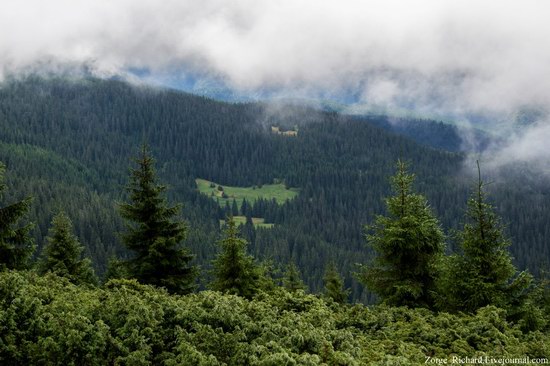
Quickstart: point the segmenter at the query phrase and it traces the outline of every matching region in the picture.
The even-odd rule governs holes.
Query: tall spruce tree
[[[336,267],[334,263],[331,261],[325,270],[324,281],[324,294],[326,298],[331,299],[335,302],[342,304],[347,302],[350,294],[350,290],[345,288],[343,280],[341,276],[338,272]]]
[[[440,282],[441,308],[450,311],[462,311],[473,312],[482,306],[493,305],[503,307],[518,306],[526,296],[526,292],[532,281],[532,276],[525,272],[518,274],[507,249],[511,242],[503,235],[503,228],[491,204],[487,201],[478,161],[478,181],[474,191],[468,202],[466,221],[462,230],[457,234],[458,244],[463,253],[450,256],[444,261],[443,272]]]
[[[81,254],[84,248],[73,233],[73,228],[71,220],[65,213],[61,211],[52,220],[51,227],[47,236],[45,245],[38,263],[38,269],[40,273],[52,272],[60,276],[67,278],[72,282],[76,284],[81,284],[85,283],[92,284],[96,284],[97,280],[89,258],[81,259]]]
[[[29,234],[33,226],[31,223],[23,226],[18,226],[18,222],[26,216],[29,210],[32,199],[29,197],[22,200],[0,208],[0,270],[11,269],[23,269],[28,266],[28,262],[35,248],[33,240]],[[4,182],[5,166],[0,162],[0,203],[4,198],[4,192],[7,187]]]
[[[372,233],[367,235],[367,243],[374,250],[375,256],[372,262],[368,265],[361,266],[358,275],[359,280],[380,297],[385,304],[400,306],[405,305],[413,307],[432,307],[434,303],[435,280],[437,276],[437,263],[444,251],[444,237],[438,221],[432,213],[425,197],[412,191],[412,184],[415,176],[407,173],[407,165],[399,159],[397,163],[397,172],[391,179],[394,195],[386,199],[386,204],[388,212],[388,216],[377,216],[374,225],[366,228]]]
[[[131,176],[130,183],[127,188],[129,195],[129,202],[120,204],[120,214],[127,221],[126,230],[122,236],[123,244],[134,253],[134,257],[124,262],[128,275],[143,283],[164,287],[171,293],[185,294],[194,290],[197,273],[196,267],[190,264],[194,256],[189,253],[188,249],[182,246],[182,242],[186,237],[187,228],[178,216],[181,209],[180,205],[169,206],[164,195],[166,187],[157,183],[156,174],[154,168],[154,161],[147,147],[143,146],[141,152],[141,156],[136,160],[137,168],[131,170]]]
[[[210,287],[214,290],[250,298],[256,293],[260,285],[262,271],[255,263],[254,258],[246,253],[247,241],[239,236],[238,229],[232,216],[226,219],[226,227],[224,231],[222,239],[218,242],[220,248],[220,252],[214,260],[212,272],[213,278]]]

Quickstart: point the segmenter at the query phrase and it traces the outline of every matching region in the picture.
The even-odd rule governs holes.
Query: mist
[[[44,70],[54,73],[84,65],[86,70],[99,77],[120,76],[168,86],[171,81],[193,79],[196,87],[214,81],[242,95],[257,95],[269,91],[271,96],[335,100],[345,102],[352,111],[384,110],[389,112],[407,111],[433,118],[450,119],[508,137],[508,143],[492,150],[495,163],[506,160],[539,161],[550,156],[545,137],[550,130],[548,118],[537,119],[520,131],[516,130],[517,112],[525,108],[550,109],[550,24],[547,20],[550,4],[544,0],[508,1],[456,1],[428,0],[412,2],[404,1],[300,1],[286,0],[258,2],[253,0],[155,1],[150,0],[90,1],[33,0],[4,3],[0,15],[0,77]]]

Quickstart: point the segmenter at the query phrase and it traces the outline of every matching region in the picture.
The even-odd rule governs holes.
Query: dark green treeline
[[[465,156],[426,147],[376,126],[384,123],[384,117],[354,118],[290,106],[283,114],[263,104],[226,104],[177,92],[134,87],[122,82],[90,79],[69,80],[29,78],[23,81],[6,81],[0,89],[0,158],[8,167],[7,183],[16,189],[8,193],[7,199],[21,199],[32,192],[34,199],[29,216],[36,225],[32,235],[39,250],[44,245],[53,213],[61,206],[73,222],[75,232],[99,275],[105,273],[110,256],[129,258],[130,252],[121,245],[116,235],[125,226],[117,211],[117,203],[128,200],[126,191],[128,162],[143,142],[149,143],[158,161],[158,175],[168,186],[169,201],[183,202],[182,216],[189,224],[186,242],[197,263],[208,271],[220,232],[219,222],[227,213],[210,198],[197,193],[193,179],[200,177],[228,185],[252,186],[280,180],[301,190],[297,199],[280,206],[267,202],[257,203],[254,211],[276,225],[271,229],[244,229],[251,254],[258,258],[270,258],[276,263],[296,262],[308,287],[317,293],[322,290],[325,264],[333,260],[341,266],[342,273],[351,273],[356,262],[365,263],[372,254],[364,250],[362,226],[386,210],[382,198],[391,192],[386,178],[393,173],[393,166],[398,157],[406,155],[418,177],[418,190],[426,195],[445,232],[460,227],[470,188],[470,179],[459,178]],[[520,178],[511,174],[489,187],[498,213],[508,225],[508,233],[513,243],[510,249],[518,267],[536,271],[550,255],[547,243],[550,236],[550,197],[545,193],[545,182],[533,178],[529,172],[523,172]],[[300,126],[298,136],[291,138],[270,134],[270,125],[286,127]],[[366,299],[362,286],[346,274],[344,286],[352,288],[352,299]],[[452,130],[433,128],[434,132],[454,136]],[[424,141],[443,141],[436,134]]]

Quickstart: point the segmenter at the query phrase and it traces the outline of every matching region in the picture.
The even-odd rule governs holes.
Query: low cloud
[[[550,139],[550,120],[544,120],[525,128],[520,132],[516,132],[502,147],[487,151],[487,157],[490,167],[495,168],[512,165],[518,163],[528,163],[538,166],[540,172],[550,176],[550,149],[548,146]]]
[[[378,0],[370,1],[300,0],[255,1],[189,0],[93,0],[23,0],[3,4],[0,19],[0,73],[4,75],[43,68],[56,69],[57,65],[82,65],[98,75],[132,74],[136,70],[146,70],[149,80],[163,80],[193,75],[219,81],[230,88],[246,94],[270,89],[282,95],[346,98],[360,105],[393,109],[405,108],[423,114],[468,120],[474,114],[499,123],[511,123],[513,114],[525,105],[550,106],[550,48],[548,44],[550,3],[544,0],[509,1],[505,0],[472,1],[428,0],[414,1]],[[521,138],[536,138],[547,132],[548,121],[542,121],[511,144],[510,148],[521,149]],[[516,155],[530,159],[530,153]],[[542,144],[543,154],[549,150]]]

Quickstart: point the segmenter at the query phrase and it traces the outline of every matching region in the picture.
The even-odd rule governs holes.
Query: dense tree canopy
[[[37,224],[30,233],[40,250],[45,243],[51,212],[62,206],[73,222],[75,234],[86,248],[98,274],[104,275],[110,257],[126,258],[134,254],[123,246],[117,234],[125,228],[115,203],[125,199],[123,187],[127,181],[127,161],[145,139],[158,158],[158,178],[171,187],[165,192],[171,202],[182,202],[186,208],[180,213],[189,224],[185,244],[196,257],[196,263],[207,269],[216,250],[215,242],[220,233],[219,221],[233,211],[232,197],[227,210],[213,199],[198,192],[194,179],[203,178],[227,186],[253,187],[278,181],[300,191],[296,198],[283,204],[276,204],[269,198],[247,203],[244,213],[239,206],[239,215],[264,218],[273,228],[248,227],[241,232],[249,242],[249,252],[260,260],[268,258],[285,265],[293,258],[302,271],[304,281],[311,292],[322,292],[324,264],[334,259],[352,292],[351,301],[373,301],[360,283],[350,276],[355,262],[366,263],[374,253],[364,250],[362,225],[373,222],[375,216],[384,212],[384,203],[380,198],[390,194],[387,178],[397,157],[406,156],[417,175],[416,187],[427,197],[445,232],[460,229],[471,181],[463,176],[465,155],[431,148],[424,145],[455,151],[462,145],[455,127],[435,121],[381,116],[348,116],[296,106],[285,106],[274,113],[270,105],[259,103],[227,104],[175,91],[137,87],[115,80],[54,78],[46,80],[31,76],[25,79],[6,80],[0,89],[0,159],[10,168],[6,180],[8,187],[3,203],[18,202],[31,193],[35,203],[29,208],[28,219]],[[510,249],[518,269],[530,268],[535,275],[550,259],[550,198],[547,180],[533,167],[523,166],[503,170],[494,184],[486,187],[495,203],[495,211],[506,224],[505,234],[513,239]],[[286,128],[300,127],[297,137],[287,137],[270,133],[270,125]]]
[[[12,85],[9,93],[0,87],[0,119],[8,143],[0,142],[0,151],[18,171],[14,187],[37,195],[37,205],[9,195],[7,202],[17,202],[0,210],[0,246],[3,264],[0,273],[0,365],[43,365],[416,365],[470,357],[495,357],[499,361],[550,358],[550,289],[542,279],[533,290],[530,275],[517,275],[507,250],[508,243],[493,208],[487,203],[482,179],[468,205],[468,219],[457,240],[463,253],[444,259],[442,230],[425,197],[412,191],[413,177],[401,161],[392,182],[394,194],[386,199],[387,214],[376,218],[368,239],[376,257],[361,273],[361,279],[385,301],[380,306],[347,305],[348,292],[340,273],[348,274],[351,263],[369,256],[358,248],[361,224],[383,210],[379,199],[387,194],[386,167],[400,149],[411,156],[421,179],[418,183],[448,227],[453,227],[463,189],[452,173],[462,162],[462,156],[425,148],[372,126],[369,121],[309,110],[282,121],[266,114],[267,123],[289,123],[310,113],[315,117],[292,138],[269,134],[256,121],[262,105],[228,105],[170,92],[140,92],[116,81],[98,85],[31,82]],[[96,263],[116,253],[123,259],[111,261],[110,280],[100,286],[82,286],[89,268],[80,257],[81,250],[67,215],[56,215],[46,236],[47,226],[37,225],[37,238],[46,238],[38,271],[12,270],[23,265],[32,248],[28,227],[16,223],[29,210],[42,222],[53,202],[64,202]],[[197,192],[194,183],[198,176],[229,184],[249,186],[277,181],[300,189],[299,197],[281,204],[267,198],[238,205],[234,198],[224,207]],[[115,187],[125,181],[123,157],[145,136],[151,139],[160,155],[159,174],[169,178],[173,190],[159,184],[151,153],[144,147],[131,173],[125,201],[119,206],[122,219],[113,213],[121,195]],[[196,272],[189,249],[181,245],[189,240],[204,264],[211,260],[212,290],[193,293]],[[496,189],[504,203],[521,202],[514,214],[536,212],[512,193]],[[245,216],[245,225],[239,228],[232,215],[226,222],[221,241],[214,243],[224,214]],[[178,206],[167,202],[178,197],[190,205],[184,213],[191,224],[185,225]],[[126,223],[122,241],[128,251],[117,251],[116,233]],[[274,267],[288,263],[287,271],[281,279]],[[273,256],[273,262],[256,263],[255,256]],[[6,115],[13,117],[30,130],[6,122]],[[306,292],[298,268],[303,268],[310,290]],[[269,226],[256,226],[252,217],[263,217]],[[360,298],[361,288],[352,282],[355,299]],[[323,263],[338,262],[339,271],[332,265],[322,270]],[[444,311],[433,312],[435,299]],[[47,134],[54,125],[60,135]]]
[[[506,319],[504,310],[491,306],[482,308],[474,314],[454,315],[401,307],[350,305],[341,306],[301,292],[291,293],[283,289],[251,299],[209,291],[183,296],[170,296],[166,291],[129,280],[114,280],[99,288],[75,286],[65,279],[51,275],[39,277],[31,273],[9,271],[0,273],[0,363],[7,365],[199,365],[373,365],[424,365],[427,359],[447,359],[450,365],[453,356],[461,359],[485,356],[500,359],[550,358],[550,335],[539,331],[524,334]]]

